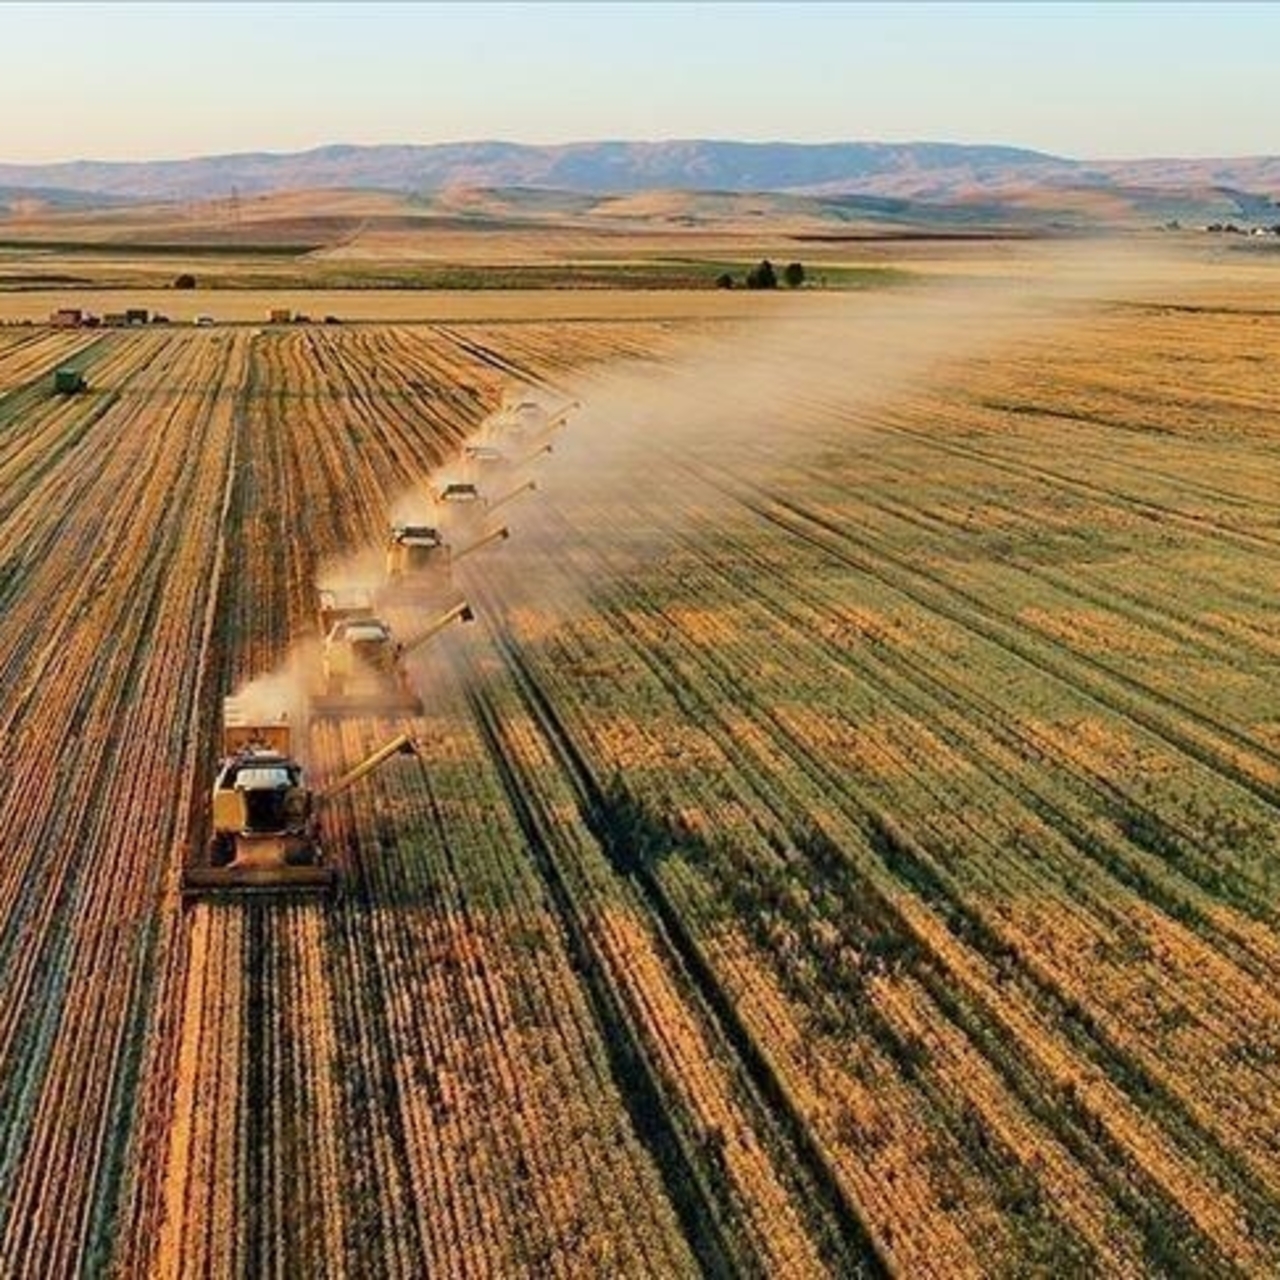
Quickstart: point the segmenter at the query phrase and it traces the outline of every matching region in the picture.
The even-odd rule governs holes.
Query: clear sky
[[[1276,154],[1280,149],[1280,4],[1028,4],[650,3],[636,4],[0,3],[0,162],[168,158],[242,151],[292,151],[329,143],[424,143],[494,139],[539,143],[608,139],[927,140],[1010,144],[1081,158]]]

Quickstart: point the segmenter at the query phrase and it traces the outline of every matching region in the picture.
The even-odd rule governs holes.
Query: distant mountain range
[[[41,165],[0,164],[1,203],[13,211],[19,193],[38,190],[45,203],[81,204],[88,197],[149,202],[195,200],[303,189],[366,189],[424,196],[457,188],[532,188],[596,194],[624,194],[652,190],[785,193],[794,195],[883,197],[933,205],[975,204],[1050,211],[1088,204],[1092,217],[1114,195],[1119,216],[1211,216],[1273,221],[1280,218],[1280,157],[1178,160],[1081,161],[1013,147],[930,143],[753,143],[722,141],[668,141],[664,142],[596,142],[549,146],[488,142],[411,146],[328,146],[292,154],[256,153],[141,162],[82,161]]]

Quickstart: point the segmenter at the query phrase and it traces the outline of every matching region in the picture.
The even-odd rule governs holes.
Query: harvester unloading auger
[[[331,894],[340,882],[337,870],[323,860],[318,819],[325,804],[398,754],[417,754],[413,738],[404,732],[392,738],[327,786],[312,791],[292,750],[292,728],[286,716],[250,716],[235,698],[224,699],[223,754],[211,794],[209,840],[201,851],[193,850],[180,876],[183,898],[226,895],[249,896],[285,893]]]
[[[524,493],[536,491],[537,483],[534,479],[529,479],[511,489],[501,496],[488,503],[486,514],[491,514],[508,504]]]
[[[321,688],[310,698],[313,716],[354,715],[420,715],[423,701],[413,687],[404,663],[405,658],[455,621],[470,622],[474,615],[465,600],[457,603],[407,640],[398,642],[389,625],[376,614],[370,594],[364,591],[344,593],[321,591],[319,617],[323,638]]]

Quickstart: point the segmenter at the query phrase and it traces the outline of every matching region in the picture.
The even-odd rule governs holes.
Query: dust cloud
[[[470,442],[500,445],[506,460],[483,468],[460,456],[393,501],[387,521],[440,527],[456,550],[499,523],[511,528],[510,540],[456,565],[454,586],[486,612],[538,620],[541,627],[588,609],[593,586],[655,569],[681,529],[729,517],[739,504],[715,479],[724,473],[765,486],[827,449],[874,437],[875,411],[923,386],[954,361],[997,357],[1003,347],[1033,332],[1045,333],[1100,304],[1160,297],[1179,267],[1143,244],[1093,242],[1019,249],[1009,258],[994,254],[984,274],[948,278],[891,291],[792,295],[759,299],[748,320],[720,322],[717,331],[686,341],[674,357],[621,359],[567,377],[558,392],[514,384],[504,392],[503,407],[480,427]],[[381,590],[385,583],[385,547],[375,545],[322,564],[317,588]],[[318,661],[314,649],[241,691],[286,706],[294,717],[305,709],[306,663]],[[491,503],[535,477],[538,491],[522,494],[477,526],[478,510],[435,501],[447,481],[471,480]],[[578,401],[563,426],[545,433],[503,431],[522,400],[533,400],[551,417]],[[761,311],[776,302],[777,318],[760,320]]]
[[[362,590],[375,593],[382,583],[385,571],[385,549],[381,546],[367,546],[340,557],[327,557],[321,563],[317,571],[316,580],[317,591],[328,590],[343,593]]]
[[[1029,334],[1049,332],[1102,303],[1159,297],[1172,278],[1170,260],[1142,244],[1093,242],[1022,250],[1010,261],[992,260],[990,274],[880,292],[769,297],[753,308],[753,316],[776,300],[779,318],[738,323],[685,344],[675,359],[628,359],[586,371],[570,381],[566,394],[582,402],[554,441],[554,452],[535,466],[541,492],[504,510],[513,534],[506,550],[469,569],[507,609],[578,611],[601,576],[645,572],[661,560],[675,531],[729,517],[739,503],[714,481],[725,473],[765,487],[826,450],[873,437],[876,411],[928,383],[952,363],[997,356],[1002,348]]]
[[[305,641],[294,645],[285,661],[273,670],[254,677],[237,687],[233,693],[239,714],[251,722],[272,723],[283,716],[292,726],[305,724],[311,673],[319,668],[319,646],[313,641]]]

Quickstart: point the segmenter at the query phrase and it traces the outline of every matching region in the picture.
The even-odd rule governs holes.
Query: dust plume
[[[313,640],[294,644],[285,660],[273,670],[253,677],[232,690],[239,715],[250,722],[260,721],[265,724],[285,717],[291,725],[300,726],[305,725],[310,684],[319,664],[318,646]]]
[[[579,373],[565,391],[583,405],[554,440],[554,452],[535,466],[541,492],[502,511],[513,533],[503,552],[469,568],[506,607],[540,611],[577,609],[600,576],[641,572],[661,559],[674,531],[734,516],[741,506],[717,478],[768,486],[784,481],[789,468],[814,460],[822,451],[874,440],[876,412],[928,383],[956,361],[996,357],[1004,346],[1033,333],[1048,333],[1101,303],[1158,296],[1170,281],[1169,260],[1141,245],[1094,243],[1020,249],[1013,261],[993,261],[989,277],[946,280],[887,293],[778,295],[752,306],[752,319],[686,343],[674,359],[628,359]],[[776,302],[776,318],[754,319]]]
[[[321,561],[316,574],[316,590],[328,590],[342,593],[361,590],[375,593],[381,586],[385,572],[385,548],[368,546],[341,556],[330,556]]]

